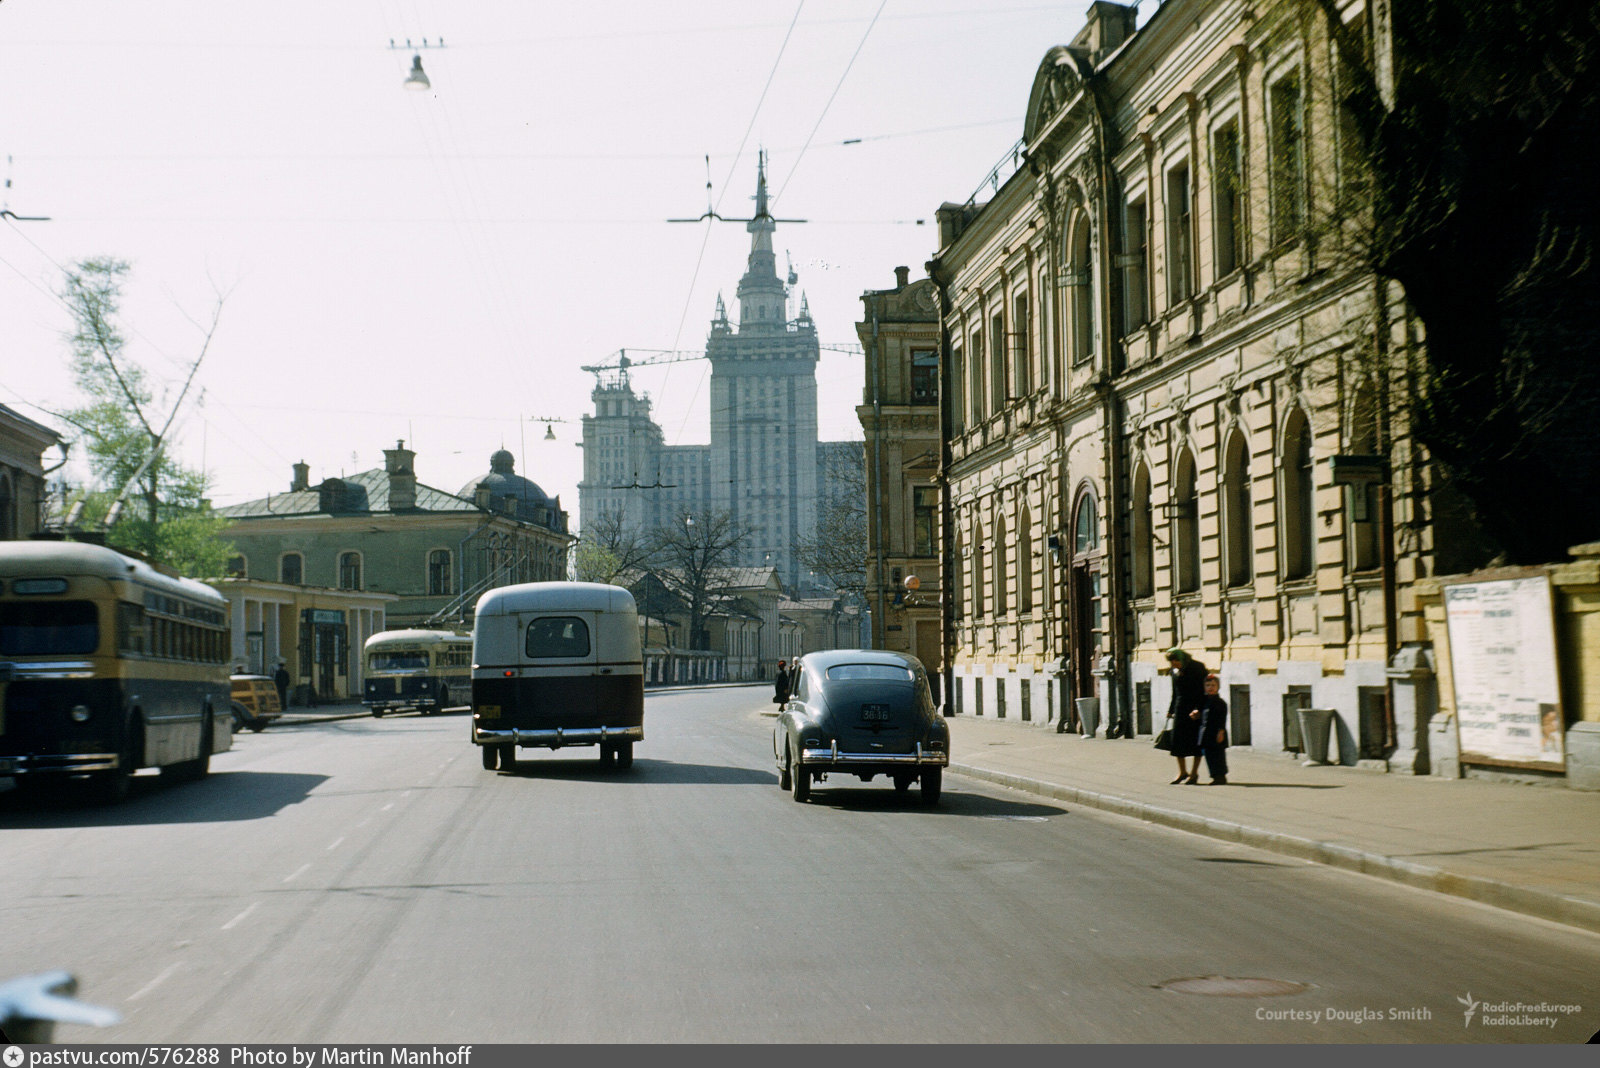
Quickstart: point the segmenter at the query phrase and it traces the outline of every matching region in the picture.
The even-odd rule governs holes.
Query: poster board
[[[1461,760],[1466,763],[1493,764],[1563,771],[1565,722],[1560,700],[1552,594],[1547,573],[1521,577],[1454,583],[1443,586]]]

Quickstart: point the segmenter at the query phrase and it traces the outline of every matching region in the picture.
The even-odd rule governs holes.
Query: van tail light
[[[503,673],[505,677],[513,677],[514,673],[513,670],[505,670]]]

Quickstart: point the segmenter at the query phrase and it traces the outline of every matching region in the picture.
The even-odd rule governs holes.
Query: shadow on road
[[[667,761],[636,759],[630,769],[621,771],[602,767],[591,748],[587,757],[545,757],[519,758],[514,770],[493,773],[501,777],[586,781],[649,782],[654,784],[737,785],[776,783],[776,774],[747,768],[677,763]]]
[[[855,786],[826,783],[814,785],[807,804],[842,809],[869,811],[913,811],[940,815],[1023,821],[1040,821],[1068,813],[1066,808],[1046,803],[1014,800],[952,790],[946,784],[937,806],[929,807],[922,805],[917,786],[912,786],[906,793],[898,793],[890,785],[864,784],[855,779]],[[775,785],[776,775],[767,780]]]
[[[231,822],[270,817],[286,807],[304,801],[309,793],[328,779],[326,775],[239,771],[215,772],[200,782],[181,784],[164,783],[157,773],[135,775],[125,802],[103,806],[90,799],[87,783],[64,781],[22,791],[13,789],[0,795],[0,828],[53,828]]]

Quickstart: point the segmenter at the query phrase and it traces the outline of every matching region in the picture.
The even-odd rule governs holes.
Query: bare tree
[[[809,536],[802,537],[796,547],[797,556],[803,566],[823,577],[836,590],[860,594],[866,587],[868,536],[864,444],[851,441],[848,448],[831,449],[825,453],[822,474],[824,488],[815,528]]]
[[[752,528],[736,520],[728,511],[712,510],[698,513],[681,512],[657,528],[650,539],[651,568],[659,578],[687,607],[689,629],[688,646],[692,649],[709,649],[709,633],[705,626],[705,619],[716,589],[728,584],[734,567],[753,534]]]

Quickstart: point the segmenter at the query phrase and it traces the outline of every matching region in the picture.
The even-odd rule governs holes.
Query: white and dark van
[[[502,587],[485,593],[477,602],[473,635],[472,702],[472,741],[480,747],[485,769],[512,768],[518,747],[552,748],[599,745],[602,766],[630,767],[634,743],[643,740],[643,668],[636,605],[630,593],[621,587],[594,583],[542,582]]]

